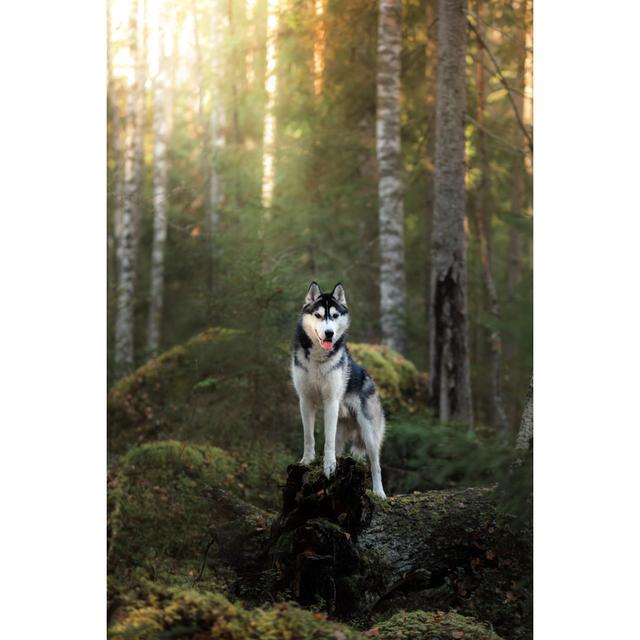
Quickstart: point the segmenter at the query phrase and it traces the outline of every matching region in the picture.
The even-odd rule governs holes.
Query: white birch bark
[[[438,56],[436,118],[436,168],[434,182],[434,205],[431,241],[431,258],[429,336],[431,400],[439,418],[444,421],[454,419],[473,424],[468,337],[467,285],[464,228],[465,206],[465,138],[464,133],[466,101],[465,57],[466,49],[466,0],[440,0],[438,24]]]
[[[400,118],[402,7],[401,0],[379,0],[378,39],[376,145],[378,168],[380,265],[380,313],[383,344],[404,354],[406,348],[405,329],[405,315],[406,293],[404,258],[404,223]]]
[[[133,0],[130,21],[130,54],[133,66],[132,82],[128,88],[127,101],[124,182],[122,217],[116,244],[116,256],[118,268],[117,281],[117,306],[115,328],[115,347],[114,362],[116,379],[132,371],[134,359],[134,310],[136,243],[137,236],[136,225],[139,214],[139,192],[141,180],[141,131],[140,94],[142,90],[140,83],[141,50],[139,16],[140,6],[138,0]]]
[[[154,86],[154,118],[153,122],[154,134],[153,197],[153,233],[150,278],[150,298],[147,341],[147,348],[150,356],[156,356],[160,347],[164,288],[164,260],[168,215],[168,199],[167,188],[169,164],[168,155],[168,145],[172,124],[173,87],[171,83],[170,61],[174,55],[171,49],[173,42],[172,28],[173,24],[173,13],[169,7],[169,1],[165,0],[161,6],[157,31],[158,43],[157,71]]]
[[[518,449],[525,450],[531,448],[533,439],[533,378],[531,378],[525,406],[522,415],[518,434],[515,447]]]
[[[273,197],[275,170],[275,147],[276,125],[275,109],[277,90],[277,37],[279,18],[279,0],[267,0],[267,35],[266,58],[265,88],[267,99],[265,107],[263,129],[263,152],[261,197],[264,219],[269,220]]]

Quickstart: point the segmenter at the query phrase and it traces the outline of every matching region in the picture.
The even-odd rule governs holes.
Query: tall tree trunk
[[[426,56],[425,73],[426,86],[425,91],[425,98],[427,106],[427,140],[426,145],[427,167],[425,185],[426,197],[425,236],[425,247],[431,247],[431,233],[434,203],[435,145],[435,111],[437,76],[437,0],[429,0],[426,5],[426,37],[425,52]],[[425,316],[429,318],[430,310],[430,281],[428,275],[431,271],[430,256],[427,251],[425,263],[425,277],[424,293]],[[425,346],[426,362],[429,362],[429,346],[427,341]]]
[[[489,211],[490,170],[485,131],[486,87],[486,73],[484,57],[484,48],[479,44],[477,48],[476,75],[477,102],[476,115],[476,133],[480,170],[480,181],[477,189],[475,221],[479,242],[481,267],[487,307],[495,323],[500,321],[500,307],[492,267],[491,218]],[[495,326],[488,330],[489,346],[491,357],[491,414],[493,426],[504,435],[509,431],[509,424],[504,406],[502,392],[502,340],[500,330]],[[476,14],[478,18],[477,31],[482,34],[484,13],[482,0],[476,0]]]
[[[173,86],[172,81],[173,75],[169,60],[174,60],[175,52],[171,51],[173,40],[172,30],[174,13],[169,11],[168,0],[164,0],[161,6],[157,35],[158,39],[158,66],[154,90],[154,137],[153,198],[153,232],[150,279],[150,301],[148,325],[148,351],[151,356],[157,355],[160,344],[162,320],[164,280],[164,253],[167,231],[168,209],[168,199],[167,188],[169,163],[168,156],[168,145],[172,124]]]
[[[279,0],[267,0],[267,32],[266,55],[265,89],[267,97],[264,114],[263,133],[263,146],[262,181],[261,197],[264,219],[269,220],[273,197],[275,170],[275,147],[276,125],[275,107],[277,92],[277,37],[279,17]]]
[[[223,71],[223,38],[226,19],[226,13],[223,9],[223,0],[212,0],[211,5],[211,67],[212,75],[211,98],[211,137],[213,156],[211,160],[211,177],[209,197],[210,201],[210,215],[211,245],[214,261],[217,252],[220,215],[223,199],[223,183],[221,167],[222,155],[226,146],[225,127],[225,111],[222,93]]]
[[[315,0],[314,5],[315,16],[314,31],[314,39],[313,43],[314,47],[313,67],[314,73],[314,94],[317,96],[321,95],[323,90],[325,63],[326,31],[326,27],[324,15],[326,10],[326,0]]]
[[[118,379],[132,370],[134,361],[134,310],[135,276],[137,241],[137,224],[140,213],[140,190],[142,182],[143,158],[142,151],[143,137],[142,130],[144,77],[140,31],[140,5],[138,0],[133,0],[130,19],[130,53],[134,69],[132,85],[128,87],[127,102],[124,184],[122,216],[121,226],[116,245],[116,256],[118,265],[117,286],[117,309],[115,331],[115,374]]]
[[[245,9],[247,24],[247,45],[245,58],[246,80],[248,88],[252,88],[256,78],[255,67],[256,33],[255,22],[255,12],[256,0],[246,0]]]
[[[401,55],[402,27],[402,0],[380,0],[379,7],[378,37],[377,100],[376,142],[378,168],[380,262],[380,305],[382,340],[384,344],[402,353],[406,352],[405,304],[406,300],[403,196],[400,115]]]
[[[239,105],[238,74],[240,67],[240,62],[238,58],[239,47],[236,38],[236,26],[237,19],[234,7],[234,0],[228,0],[227,11],[227,16],[229,32],[232,44],[232,48],[228,57],[226,69],[231,81],[231,144],[237,149],[240,142],[240,130],[238,109]]]
[[[195,0],[192,1],[192,9],[194,24],[194,39],[196,58],[196,68],[198,87],[198,110],[202,139],[202,153],[201,157],[203,181],[203,192],[205,223],[210,245],[210,257],[208,267],[208,288],[210,292],[213,288],[218,241],[218,231],[223,194],[222,175],[220,169],[220,157],[225,145],[225,121],[220,84],[222,75],[221,50],[224,14],[221,7],[222,0],[213,0],[211,7],[211,50],[212,84],[210,88],[211,104],[211,111],[208,115],[205,105],[207,92],[204,81],[204,57],[200,41],[198,14]]]
[[[438,90],[436,112],[436,169],[434,185],[434,209],[431,248],[430,304],[430,325],[429,329],[431,402],[440,420],[444,422],[454,419],[473,424],[468,337],[467,286],[464,229],[465,202],[464,135],[466,99],[465,74],[466,31],[466,0],[440,0],[438,32]]]
[[[115,79],[113,69],[113,36],[111,8],[112,0],[108,0],[107,5],[107,42],[108,104],[110,115],[110,123],[111,127],[109,139],[112,162],[113,166],[112,173],[112,184],[114,219],[113,234],[114,242],[119,234],[122,222],[122,204],[123,190],[121,160],[120,122]]]
[[[519,0],[519,4],[515,9],[519,19],[516,62],[517,66],[513,98],[516,110],[523,122],[525,79],[527,24],[527,0]],[[509,234],[507,283],[507,295],[509,300],[513,301],[521,278],[522,242],[519,231],[515,225],[511,225]],[[516,155],[514,159],[512,178],[511,207],[512,215],[519,216],[524,212],[525,174],[524,155]],[[525,149],[525,143],[523,135],[519,127],[516,127],[514,144],[519,149]]]

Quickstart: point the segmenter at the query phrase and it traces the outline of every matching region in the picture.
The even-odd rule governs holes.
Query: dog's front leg
[[[325,437],[324,450],[324,474],[328,479],[332,475],[336,467],[336,449],[335,451],[337,424],[339,409],[339,400],[336,398],[331,398],[325,401],[324,406]]]
[[[304,452],[299,464],[308,465],[315,459],[315,443],[314,434],[315,416],[316,410],[314,404],[302,395],[300,397],[300,408],[303,425],[304,435]]]

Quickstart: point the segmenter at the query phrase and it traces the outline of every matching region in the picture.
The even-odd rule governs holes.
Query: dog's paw
[[[377,489],[374,489],[373,491],[374,495],[382,499],[386,499],[387,497],[383,489],[381,487]]]
[[[310,466],[315,459],[315,455],[311,455],[311,456],[304,455],[300,461],[299,460],[299,465]]]
[[[325,456],[324,463],[324,474],[328,479],[332,476],[335,471],[336,467],[336,460],[335,456],[329,457]]]

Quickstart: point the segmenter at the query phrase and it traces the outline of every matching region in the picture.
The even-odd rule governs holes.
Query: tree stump
[[[532,556],[531,531],[497,512],[495,492],[492,488],[482,487],[436,491],[391,497],[383,502],[366,490],[370,485],[367,468],[350,458],[341,458],[333,477],[327,481],[319,466],[289,465],[281,513],[272,526],[269,556],[278,570],[277,592],[294,598],[304,606],[319,606],[333,615],[348,620],[372,620],[382,613],[401,609],[454,610],[490,623],[504,638],[527,638],[531,627],[531,578]]]

